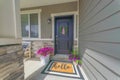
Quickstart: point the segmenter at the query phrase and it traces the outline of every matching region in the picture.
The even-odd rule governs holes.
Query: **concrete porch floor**
[[[57,76],[46,74],[41,74],[41,71],[45,68],[43,67],[46,67],[41,64],[39,59],[37,58],[33,58],[25,60],[24,61],[24,66],[25,80],[82,80],[84,79],[71,78],[65,77]],[[68,58],[66,57],[68,56],[63,55],[59,55],[56,56],[54,56],[53,59],[57,59],[56,58],[58,59],[58,56],[60,57],[60,56],[63,57],[64,56],[65,59],[65,57]],[[83,74],[84,77],[84,73],[81,71]]]

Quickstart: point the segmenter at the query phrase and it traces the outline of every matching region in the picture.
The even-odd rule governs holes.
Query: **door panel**
[[[55,20],[55,53],[66,54],[70,52],[71,50],[72,52],[73,42],[73,30],[74,32],[73,27],[73,16],[67,16],[65,17],[56,17]]]

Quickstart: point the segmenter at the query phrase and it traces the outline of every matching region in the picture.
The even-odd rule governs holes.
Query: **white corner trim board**
[[[83,68],[79,66],[79,70],[80,69],[83,76],[85,80],[89,80],[88,79],[83,69],[81,69]]]
[[[4,45],[15,44],[21,44],[22,43],[22,39],[9,38],[0,38],[0,45]]]
[[[13,15],[14,19],[14,23],[15,33],[15,38],[19,37],[16,35],[18,34],[17,31],[17,27],[16,23],[17,25],[16,21],[17,23],[16,16],[16,11],[15,0],[12,0],[13,4],[13,11],[14,17]]]

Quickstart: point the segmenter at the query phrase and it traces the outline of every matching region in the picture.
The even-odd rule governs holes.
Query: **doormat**
[[[60,76],[64,77],[68,77],[75,78],[83,79],[83,77],[81,73],[79,68],[77,68],[79,67],[75,65],[71,62],[60,61],[50,60],[50,61],[46,66],[42,72],[43,73],[47,74]]]

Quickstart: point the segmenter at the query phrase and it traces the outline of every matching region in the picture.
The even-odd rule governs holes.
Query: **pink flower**
[[[45,48],[41,48],[36,52],[36,56],[37,55],[47,56],[48,54],[52,54],[54,50],[52,47],[43,47]]]

